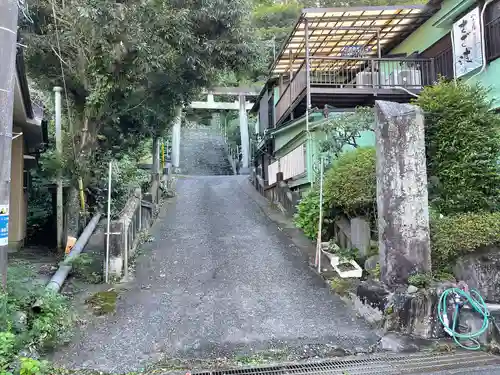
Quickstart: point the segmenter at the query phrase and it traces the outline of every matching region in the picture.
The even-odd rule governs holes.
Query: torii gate
[[[226,110],[239,110],[239,121],[241,138],[242,164],[241,173],[247,173],[249,169],[250,159],[250,144],[248,128],[248,122],[247,111],[252,109],[253,103],[245,101],[247,96],[258,96],[260,91],[259,87],[216,87],[207,91],[207,101],[196,101],[191,103],[190,108],[197,109]],[[180,139],[180,121],[175,121],[173,131],[172,157],[172,161],[174,169],[179,169]],[[234,102],[214,102],[214,95],[227,95],[238,96],[238,100]]]

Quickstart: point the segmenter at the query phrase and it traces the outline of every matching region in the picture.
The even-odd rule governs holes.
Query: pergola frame
[[[288,86],[283,92],[290,90],[296,74],[301,74],[300,80],[305,80],[306,111],[311,110],[311,72],[327,72],[340,67],[351,70],[368,58],[381,60],[383,53],[395,46],[397,37],[403,37],[414,31],[434,13],[437,9],[424,5],[404,6],[378,6],[343,8],[308,8],[303,10],[293,30],[283,44],[279,54],[271,67],[271,77],[280,77],[280,83],[283,84],[283,75],[288,75],[289,80]],[[357,60],[351,56],[345,56],[344,51],[349,48],[360,49],[363,55]],[[308,131],[308,116],[306,116],[306,127]],[[301,71],[305,67],[305,78]]]

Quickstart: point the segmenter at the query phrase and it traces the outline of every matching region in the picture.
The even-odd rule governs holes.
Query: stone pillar
[[[358,249],[361,256],[366,257],[370,249],[371,236],[370,223],[366,218],[362,217],[355,217],[350,220],[350,227],[351,243],[353,247]]]
[[[217,129],[219,126],[219,117],[217,113],[212,113],[211,119],[210,121],[210,125],[213,129]]]
[[[241,138],[242,160],[242,166],[241,173],[244,174],[248,173],[249,165],[249,141],[248,122],[246,109],[245,102],[246,100],[245,95],[239,95],[239,112],[240,130]]]
[[[179,105],[175,110],[175,117],[172,132],[172,165],[175,171],[177,172],[179,168],[180,158],[180,153],[181,131],[181,119],[182,109]]]
[[[381,272],[381,281],[391,286],[406,282],[409,275],[415,272],[429,272],[431,267],[429,219],[424,128],[424,118],[420,108],[409,104],[401,104],[377,100],[375,105],[376,127],[376,159],[378,224],[379,230],[379,248]]]

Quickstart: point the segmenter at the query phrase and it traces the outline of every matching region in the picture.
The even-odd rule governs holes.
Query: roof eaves
[[[16,71],[22,95],[25,110],[26,114],[29,119],[34,119],[34,115],[32,103],[30,95],[28,82],[27,79],[24,60],[23,47],[18,46],[16,56]]]

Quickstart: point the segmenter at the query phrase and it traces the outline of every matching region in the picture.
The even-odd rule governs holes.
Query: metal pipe
[[[377,30],[377,52],[378,58],[381,58],[382,57],[381,54],[380,35],[380,30]]]
[[[56,214],[57,228],[57,249],[60,250],[63,248],[63,204],[64,206],[63,197],[63,189],[62,176],[59,170],[57,178],[56,204],[57,208]],[[55,126],[56,148],[58,154],[61,158],[62,152],[62,129],[61,125],[62,121],[62,87],[54,87],[55,99]]]
[[[111,187],[112,181],[112,162],[110,162],[109,165],[108,187],[108,191],[107,214],[107,226],[106,241],[105,270],[105,282],[108,283],[109,279],[109,254],[110,234],[110,221],[111,214],[110,216],[111,208],[111,191],[112,185]]]
[[[487,66],[486,43],[484,20],[484,16],[487,6],[493,2],[495,0],[487,0],[484,4],[480,14],[480,28],[482,47],[482,67],[480,71],[470,77],[467,81],[469,81],[476,76],[481,74],[485,71]]]
[[[57,292],[59,291],[67,277],[72,267],[71,261],[78,257],[84,248],[90,238],[101,218],[101,213],[95,215],[86,227],[71,250],[71,251],[62,263],[61,265],[49,282],[46,287],[46,291]]]

